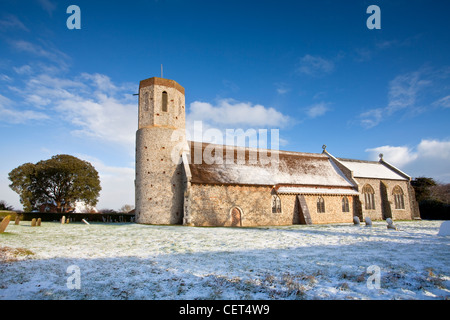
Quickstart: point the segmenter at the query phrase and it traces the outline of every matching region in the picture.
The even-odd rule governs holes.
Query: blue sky
[[[304,152],[321,152],[323,143],[337,157],[376,160],[381,151],[385,159],[414,177],[429,176],[446,183],[450,183],[450,80],[449,1],[426,1],[189,1],[185,0],[133,1],[64,1],[46,0],[24,1],[0,0],[0,145],[3,155],[0,159],[0,199],[20,209],[19,196],[9,189],[7,175],[12,169],[26,162],[36,162],[58,154],[71,154],[91,162],[100,173],[103,190],[97,207],[119,209],[123,204],[134,204],[134,155],[137,120],[137,91],[140,80],[160,75],[161,63],[164,68],[164,77],[175,80],[185,88],[188,131],[195,120],[202,121],[205,128],[279,129],[280,149]],[[81,10],[81,30],[69,30],[66,25],[68,5],[77,4]],[[367,29],[366,22],[370,15],[365,12],[371,4],[381,8],[381,29]]]

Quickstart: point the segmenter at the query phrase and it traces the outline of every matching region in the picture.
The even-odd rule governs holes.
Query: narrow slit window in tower
[[[168,95],[166,91],[163,91],[162,94],[162,110],[163,112],[167,112],[168,110],[167,111],[168,103]]]

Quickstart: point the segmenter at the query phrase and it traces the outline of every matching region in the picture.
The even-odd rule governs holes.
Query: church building
[[[140,81],[138,127],[136,135],[136,155],[135,206],[136,222],[146,224],[180,224],[192,226],[271,226],[303,224],[352,223],[355,215],[362,221],[366,217],[376,220],[404,220],[421,219],[411,183],[411,177],[384,160],[381,154],[379,161],[366,161],[338,158],[328,152],[323,145],[323,153],[306,153],[212,144],[186,140],[185,125],[185,89],[173,80],[154,77]]]

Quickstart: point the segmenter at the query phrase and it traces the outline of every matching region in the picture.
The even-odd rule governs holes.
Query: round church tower
[[[146,224],[181,224],[183,217],[183,208],[184,186],[183,170],[181,162],[181,152],[185,142],[185,101],[184,88],[175,81],[161,78],[153,77],[140,82],[139,95],[138,129],[136,135],[136,169],[135,192],[135,212],[136,222]]]

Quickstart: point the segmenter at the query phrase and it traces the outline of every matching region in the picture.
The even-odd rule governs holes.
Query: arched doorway
[[[241,209],[237,207],[233,207],[231,210],[231,226],[235,227],[239,227],[242,226],[241,217]]]

